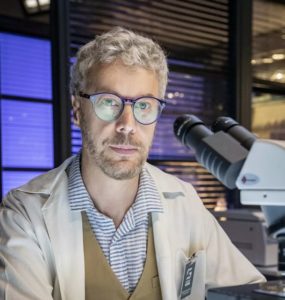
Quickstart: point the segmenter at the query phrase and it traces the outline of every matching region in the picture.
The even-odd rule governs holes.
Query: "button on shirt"
[[[94,234],[109,264],[124,288],[132,294],[141,276],[146,258],[148,224],[149,214],[153,212],[158,212],[162,214],[163,210],[159,195],[152,178],[146,169],[143,169],[140,175],[140,181],[137,195],[133,204],[126,213],[120,226],[116,229],[113,220],[98,211],[91,200],[82,180],[80,169],[80,154],[78,154],[73,161],[67,170],[68,176],[68,193],[71,210],[86,211],[87,216]]]

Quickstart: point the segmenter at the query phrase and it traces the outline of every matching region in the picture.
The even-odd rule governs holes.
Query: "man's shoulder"
[[[7,197],[12,194],[24,193],[33,194],[47,194],[47,195],[51,194],[54,188],[58,183],[62,181],[67,180],[67,177],[65,171],[67,167],[72,161],[75,157],[71,157],[67,159],[64,162],[56,168],[50,170],[38,176],[33,178],[29,181],[21,186],[17,187],[13,189],[8,193]]]
[[[62,163],[60,166],[34,178],[22,186],[12,189],[8,193],[3,199],[0,206],[0,215],[6,211],[9,211],[24,216],[25,219],[34,220],[42,215],[42,209],[46,210],[50,208],[54,211],[58,210],[55,204],[60,205],[66,205],[66,197],[68,189],[68,177],[65,171],[67,167],[73,159],[72,157]],[[61,199],[63,201],[57,201]]]
[[[195,190],[191,183],[182,180],[176,176],[173,175],[166,172],[155,166],[148,163],[147,162],[146,167],[146,168],[156,184],[156,185],[160,191],[165,192],[177,192],[181,191],[189,196],[189,195],[194,196],[196,197],[197,195]]]
[[[184,219],[186,223],[193,222],[194,219],[196,224],[200,218],[200,222],[204,218],[210,217],[203,203],[192,184],[188,182],[184,181],[177,177],[173,175],[167,173],[155,166],[146,163],[146,168],[154,181],[156,186],[158,190],[162,201],[163,207],[169,221],[172,220],[175,224],[175,220],[178,214],[180,219]]]
[[[154,179],[158,179],[167,180],[177,184],[178,183],[184,185],[191,185],[191,184],[182,180],[176,176],[166,172],[161,169],[160,168],[149,163],[146,163],[146,168],[150,174]]]

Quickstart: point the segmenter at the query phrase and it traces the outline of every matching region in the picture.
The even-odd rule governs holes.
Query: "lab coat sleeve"
[[[228,286],[256,283],[265,281],[264,277],[247,259],[232,243],[214,217],[207,211],[205,211],[205,218],[208,222],[205,222],[205,232],[208,232],[206,249],[207,253],[206,270],[206,289],[221,286]]]
[[[10,193],[6,199],[4,199],[0,208],[0,299],[12,300],[16,299],[27,300],[33,300],[38,299],[45,300],[49,300],[53,299],[52,293],[53,289],[53,280],[46,260],[37,238],[36,230],[32,223],[24,206]]]

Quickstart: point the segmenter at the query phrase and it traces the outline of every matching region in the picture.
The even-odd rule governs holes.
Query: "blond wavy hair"
[[[119,58],[126,66],[136,66],[145,68],[156,72],[159,84],[159,97],[163,98],[165,94],[168,78],[168,68],[166,56],[160,45],[151,39],[121,27],[115,27],[110,31],[98,36],[93,40],[81,47],[77,53],[76,60],[71,69],[70,91],[72,95],[77,95],[79,91],[83,91],[86,87],[88,82],[88,76],[89,72],[94,65],[106,64],[110,64]]]

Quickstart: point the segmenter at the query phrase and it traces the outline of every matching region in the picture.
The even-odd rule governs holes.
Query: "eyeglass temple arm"
[[[81,97],[85,98],[90,99],[90,95],[89,95],[85,93],[80,92],[77,94]]]

